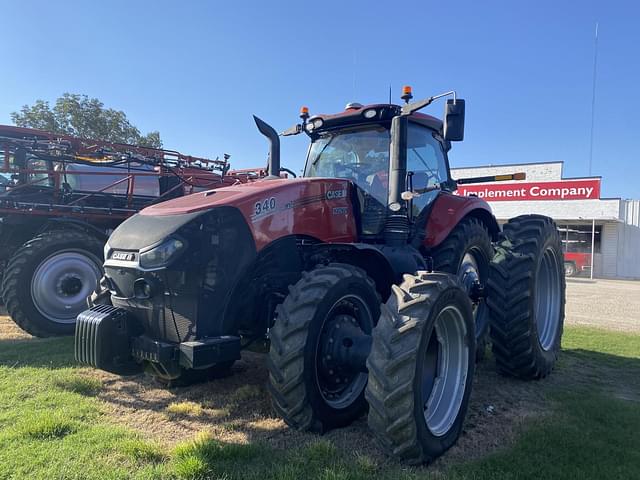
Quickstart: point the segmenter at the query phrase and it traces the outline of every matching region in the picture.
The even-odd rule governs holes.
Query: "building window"
[[[592,241],[592,225],[557,225],[561,236],[564,252],[573,253],[591,253]],[[595,225],[594,253],[600,253],[601,245],[601,239],[602,225]]]

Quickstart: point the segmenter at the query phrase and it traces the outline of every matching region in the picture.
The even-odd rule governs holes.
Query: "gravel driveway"
[[[566,324],[591,326],[615,330],[640,333],[640,281],[600,280],[567,279]]]

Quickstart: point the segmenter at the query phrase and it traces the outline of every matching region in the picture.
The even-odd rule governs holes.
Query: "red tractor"
[[[551,371],[560,348],[565,302],[562,247],[553,220],[535,214],[514,218],[501,231],[487,204],[479,198],[455,196],[456,181],[451,178],[447,156],[451,143],[463,139],[465,103],[452,92],[412,103],[410,89],[404,89],[405,104],[350,105],[339,114],[311,116],[303,108],[302,121],[281,135],[307,134],[311,141],[303,178],[281,180],[279,137],[275,130],[256,117],[257,128],[271,141],[269,175],[265,180],[199,193],[148,207],[118,226],[105,247],[103,290],[94,295],[95,306],[78,316],[75,344],[76,357],[81,362],[119,374],[131,374],[146,370],[166,384],[230,368],[244,349],[262,347],[268,350],[269,389],[275,410],[294,428],[322,432],[347,425],[368,410],[368,423],[389,453],[411,463],[429,462],[451,447],[460,435],[471,391],[477,350],[489,332],[499,371],[528,380],[544,377]],[[443,121],[418,112],[437,98],[449,95]]]
[[[24,330],[36,336],[73,335],[77,315],[86,308],[86,299],[102,276],[103,246],[110,232],[125,219],[152,203],[190,193],[248,181],[260,175],[260,171],[229,172],[228,155],[222,160],[212,160],[188,156],[172,151],[83,139],[32,129],[0,125],[0,281],[3,277],[2,296],[10,316]]]

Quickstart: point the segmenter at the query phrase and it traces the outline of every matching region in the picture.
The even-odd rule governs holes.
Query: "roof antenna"
[[[393,104],[392,103],[392,83],[390,83],[389,88],[389,105]]]

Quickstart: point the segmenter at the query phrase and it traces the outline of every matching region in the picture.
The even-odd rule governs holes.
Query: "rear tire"
[[[43,233],[25,243],[11,258],[4,272],[2,284],[2,295],[9,315],[22,329],[34,336],[43,337],[75,334],[75,317],[86,308],[86,299],[95,288],[102,272],[103,243],[93,236],[80,231],[69,230]]]
[[[338,345],[338,341],[330,344],[338,330],[352,332],[356,336],[370,335],[380,315],[380,298],[373,282],[362,269],[347,264],[333,263],[326,266],[320,266],[309,272],[303,272],[302,278],[290,288],[290,292],[282,304],[277,307],[275,324],[270,331],[271,344],[268,363],[269,373],[269,389],[275,409],[288,425],[298,429],[322,432],[349,424],[367,410],[364,394],[367,378],[367,373],[347,369],[328,354],[333,351],[331,345]]]
[[[468,217],[459,223],[442,243],[430,253],[433,260],[433,268],[435,272],[446,272],[458,276],[467,293],[471,295],[472,285],[477,282],[486,287],[489,274],[489,265],[494,255],[491,237],[485,225],[475,217]],[[489,313],[485,300],[481,298],[476,302],[472,302],[475,326],[475,336],[478,347],[476,351],[476,360],[479,361],[483,358],[488,337],[489,323]]]
[[[380,320],[373,333],[373,346],[367,362],[369,377],[366,393],[369,409],[368,423],[388,453],[412,464],[429,462],[441,455],[456,442],[461,432],[471,392],[475,365],[475,347],[474,324],[471,302],[456,277],[449,274],[419,272],[417,276],[405,275],[401,286],[393,286],[393,293],[382,309]]]
[[[498,243],[495,257],[491,264],[487,303],[491,311],[491,330],[492,348],[498,370],[503,374],[528,379],[542,378],[549,374],[555,363],[560,349],[565,307],[565,286],[564,263],[560,237],[552,218],[536,215],[526,215],[513,218],[504,226],[503,240]]]

